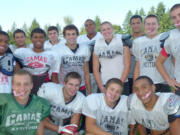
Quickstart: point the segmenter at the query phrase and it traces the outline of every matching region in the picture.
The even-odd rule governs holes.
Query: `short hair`
[[[13,81],[15,76],[18,75],[22,76],[23,75],[27,75],[31,78],[30,79],[32,83],[33,81],[31,73],[23,69],[18,69],[20,70],[16,70],[13,74],[12,79],[12,83]]]
[[[74,72],[71,72],[67,73],[67,74],[64,79],[64,82],[67,83],[69,79],[73,78],[74,79],[78,79],[80,82],[80,84],[82,80],[80,75],[78,74],[80,73]]]
[[[3,35],[7,37],[9,42],[10,39],[8,33],[4,31],[0,30],[0,35]]]
[[[79,33],[78,29],[75,25],[71,24],[66,26],[65,26],[63,30],[63,36],[65,36],[67,30],[75,30],[78,37]]]
[[[34,33],[39,33],[43,34],[46,39],[46,34],[44,30],[40,28],[36,28],[32,30],[31,35],[31,39]]]
[[[23,33],[26,38],[26,35],[24,31],[20,29],[16,29],[13,33],[13,38],[15,38],[16,33]]]
[[[48,28],[48,32],[54,30],[58,33],[59,33],[59,31],[57,27],[55,26],[49,26]]]
[[[131,15],[130,21],[130,25],[132,21],[134,19],[140,19],[141,23],[142,21],[142,17],[139,15],[133,15],[132,17]]]
[[[150,85],[153,85],[154,84],[152,79],[150,77],[146,76],[139,76],[135,81],[135,82],[139,80],[143,80],[144,79],[148,81]]]
[[[179,8],[180,8],[180,3],[173,5],[170,10],[170,12],[171,12],[176,9]]]
[[[106,89],[112,84],[114,83],[120,85],[122,88],[123,90],[123,83],[120,79],[116,78],[112,78],[108,80],[105,86]]]
[[[156,18],[156,19],[159,25],[159,19],[157,15],[151,14],[149,15],[147,15],[144,20],[144,24],[146,21],[146,19],[151,18]]]
[[[84,24],[84,26],[87,22],[91,22],[95,25],[96,25],[95,21],[91,19],[87,19]]]
[[[105,21],[101,23],[101,28],[102,26],[102,25],[107,24],[108,24],[112,27],[113,27],[112,23],[109,22],[109,21]]]

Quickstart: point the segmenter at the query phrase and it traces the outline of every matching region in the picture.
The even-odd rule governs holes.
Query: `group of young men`
[[[168,32],[158,34],[159,20],[156,15],[149,15],[144,18],[144,27],[145,33],[143,33],[143,21],[140,15],[131,16],[130,23],[133,32],[129,35],[125,35],[115,34],[111,23],[106,21],[101,24],[101,31],[96,33],[96,26],[94,21],[90,19],[85,20],[85,29],[87,34],[79,36],[78,28],[74,25],[67,25],[63,30],[63,35],[64,39],[59,39],[59,32],[57,28],[53,26],[49,27],[47,32],[49,40],[46,42],[46,33],[40,28],[34,29],[31,33],[31,39],[32,43],[28,47],[25,41],[26,37],[25,33],[18,28],[13,35],[16,45],[8,45],[9,37],[6,32],[0,30],[0,135],[35,135],[55,135],[59,134],[66,135],[79,135],[83,125],[85,127],[87,135],[136,135],[136,130],[142,135],[150,134],[153,135],[180,135],[180,71],[179,53],[180,49],[180,4],[175,4],[170,11],[170,16],[176,28]],[[82,115],[86,117],[85,124],[83,119]],[[172,88],[175,94],[171,92]]]

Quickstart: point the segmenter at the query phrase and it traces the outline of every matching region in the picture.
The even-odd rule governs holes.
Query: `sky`
[[[11,28],[13,23],[16,22],[17,28],[21,28],[25,22],[29,27],[33,19],[36,18],[42,28],[47,24],[52,25],[56,25],[56,23],[59,23],[61,27],[65,26],[63,18],[65,16],[69,16],[73,18],[73,23],[79,28],[83,26],[85,20],[89,18],[94,20],[95,16],[98,15],[102,21],[109,21],[113,24],[122,25],[125,18],[127,12],[130,10],[134,13],[142,8],[144,9],[146,13],[149,11],[152,6],[157,7],[159,2],[164,2],[166,9],[170,9],[173,5],[180,2],[179,0],[123,0],[1,0],[0,17],[0,24],[5,31]]]

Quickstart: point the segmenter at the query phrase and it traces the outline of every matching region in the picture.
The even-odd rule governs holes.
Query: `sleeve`
[[[79,94],[78,102],[75,108],[74,109],[74,113],[82,113],[82,109],[85,98],[85,96],[80,93]]]
[[[37,93],[38,96],[43,98],[49,101],[51,101],[52,93],[53,93],[52,91],[53,87],[52,86],[50,86],[54,84],[50,82],[51,83],[43,83],[39,89]]]
[[[168,55],[164,48],[164,46],[161,51],[161,55],[165,56],[163,57],[168,57]]]
[[[41,106],[41,121],[45,119],[44,118],[48,117],[50,114],[50,103],[44,99],[42,99],[41,103],[42,101]]]
[[[0,93],[0,101],[1,99],[0,104],[0,125],[1,125],[3,120],[4,114],[6,110],[7,100],[5,97],[5,95]]]
[[[82,112],[85,116],[92,117],[90,118],[96,119],[97,107],[98,102],[97,104],[96,102],[95,104],[96,100],[94,100],[92,96],[94,95],[89,95],[89,96],[85,98],[83,105]]]
[[[171,48],[171,44],[170,37],[169,38],[165,40],[164,44],[164,48],[167,53],[168,54],[172,54]]]
[[[60,69],[61,60],[57,53],[55,52],[51,53],[53,54],[52,65],[51,63],[51,68],[50,72],[52,72],[52,74],[55,73],[59,73]]]
[[[133,42],[132,49],[132,53],[135,57],[136,61],[139,61],[140,57],[139,59],[139,48],[136,38]]]
[[[180,97],[174,94],[173,94],[171,95],[170,95],[164,106],[164,110],[165,112],[168,116],[168,120],[169,122],[173,122],[176,118],[180,118]]]

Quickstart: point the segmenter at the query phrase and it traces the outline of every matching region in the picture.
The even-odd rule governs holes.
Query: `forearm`
[[[57,125],[51,123],[50,119],[49,118],[45,118],[44,122],[43,120],[44,126],[45,128],[55,132],[58,132],[59,128]]]
[[[71,118],[70,124],[74,124],[78,126],[79,126],[80,119],[81,115],[80,113],[75,113]]]
[[[89,125],[86,127],[86,131],[91,134],[96,135],[113,135],[110,133],[106,132],[100,128],[95,124],[91,125]]]
[[[134,82],[137,78],[138,76],[139,78],[140,72],[140,66],[138,61],[136,61],[136,63],[133,76],[133,80]]]
[[[91,92],[91,83],[90,74],[89,73],[85,73],[84,78],[85,78],[85,82],[87,89],[88,94],[92,93]]]
[[[125,82],[129,74],[131,66],[131,57],[129,47],[124,47],[124,53],[123,58],[124,66],[124,70],[123,71],[120,79],[124,82]]]

